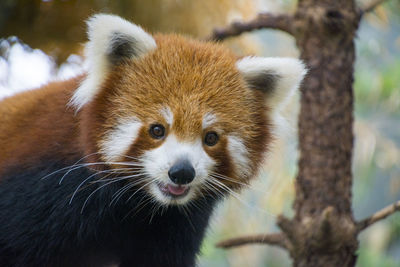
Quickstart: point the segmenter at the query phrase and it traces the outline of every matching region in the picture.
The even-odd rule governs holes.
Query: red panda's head
[[[140,185],[154,198],[163,204],[184,204],[205,194],[216,194],[239,188],[255,175],[272,139],[273,115],[298,86],[305,72],[303,64],[297,59],[248,57],[239,59],[220,44],[200,42],[175,35],[150,35],[134,24],[113,15],[96,15],[89,20],[89,42],[86,48],[89,66],[87,76],[70,101],[80,112],[83,144],[87,154],[93,154],[92,161],[107,162],[110,168],[116,168],[118,162],[131,162],[142,181]],[[132,175],[130,183],[134,184],[136,175]]]

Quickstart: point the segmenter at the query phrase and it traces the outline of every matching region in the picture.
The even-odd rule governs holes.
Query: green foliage
[[[389,220],[390,234],[389,243],[388,241],[389,246],[395,243],[399,239],[400,235],[400,213],[399,213],[392,215],[392,216]]]
[[[373,250],[367,247],[368,246],[361,245],[361,247],[358,251],[358,259],[356,267],[398,267],[400,263],[396,261],[379,252]]]
[[[374,68],[369,66],[365,67],[360,66],[355,72],[355,83],[354,85],[356,101],[356,109],[363,114],[365,110],[370,110],[372,106],[390,112],[400,112],[400,58],[391,63],[378,68]]]

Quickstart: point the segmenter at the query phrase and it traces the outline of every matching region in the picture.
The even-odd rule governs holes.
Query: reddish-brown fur
[[[72,94],[77,87],[82,77],[78,77],[67,81],[51,83],[37,90],[27,91],[5,99],[0,102],[0,178],[1,172],[6,170],[8,166],[18,166],[22,168],[30,165],[35,164],[35,160],[41,157],[60,158],[73,157],[74,155],[81,154],[80,145],[77,140],[78,134],[78,118],[74,116],[74,110],[66,106]]]
[[[200,42],[173,35],[155,35],[158,48],[142,58],[125,62],[111,71],[97,96],[76,114],[73,108],[67,106],[72,93],[79,85],[80,77],[67,81],[49,84],[40,89],[19,94],[0,102],[0,114],[1,118],[0,131],[0,171],[13,164],[21,166],[35,164],[35,159],[45,156],[80,158],[91,153],[98,152],[102,141],[110,130],[117,125],[120,118],[137,117],[144,123],[138,138],[127,154],[138,156],[146,150],[159,146],[163,141],[150,138],[147,128],[154,123],[166,123],[159,111],[168,104],[174,115],[174,124],[166,131],[176,135],[179,140],[190,141],[204,136],[205,132],[202,128],[202,117],[208,112],[215,114],[218,121],[210,130],[216,129],[221,137],[219,143],[212,147],[204,146],[207,153],[219,163],[220,172],[236,179],[250,178],[237,176],[232,170],[232,161],[227,150],[227,135],[231,134],[236,135],[243,139],[249,152],[252,177],[262,161],[262,156],[271,137],[263,93],[247,88],[243,79],[235,66],[237,57],[220,45]],[[97,154],[88,159],[94,161],[104,160]],[[231,187],[235,187],[234,183],[222,181]]]

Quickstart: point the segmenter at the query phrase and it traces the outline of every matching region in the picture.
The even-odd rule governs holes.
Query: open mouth
[[[160,190],[164,195],[174,198],[179,198],[183,197],[187,195],[190,189],[190,187],[186,185],[178,185],[168,184],[158,183],[158,186]]]

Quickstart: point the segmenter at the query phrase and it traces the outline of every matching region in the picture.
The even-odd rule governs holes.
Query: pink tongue
[[[177,195],[181,195],[186,192],[186,187],[184,186],[178,186],[168,185],[168,191],[172,194]]]

